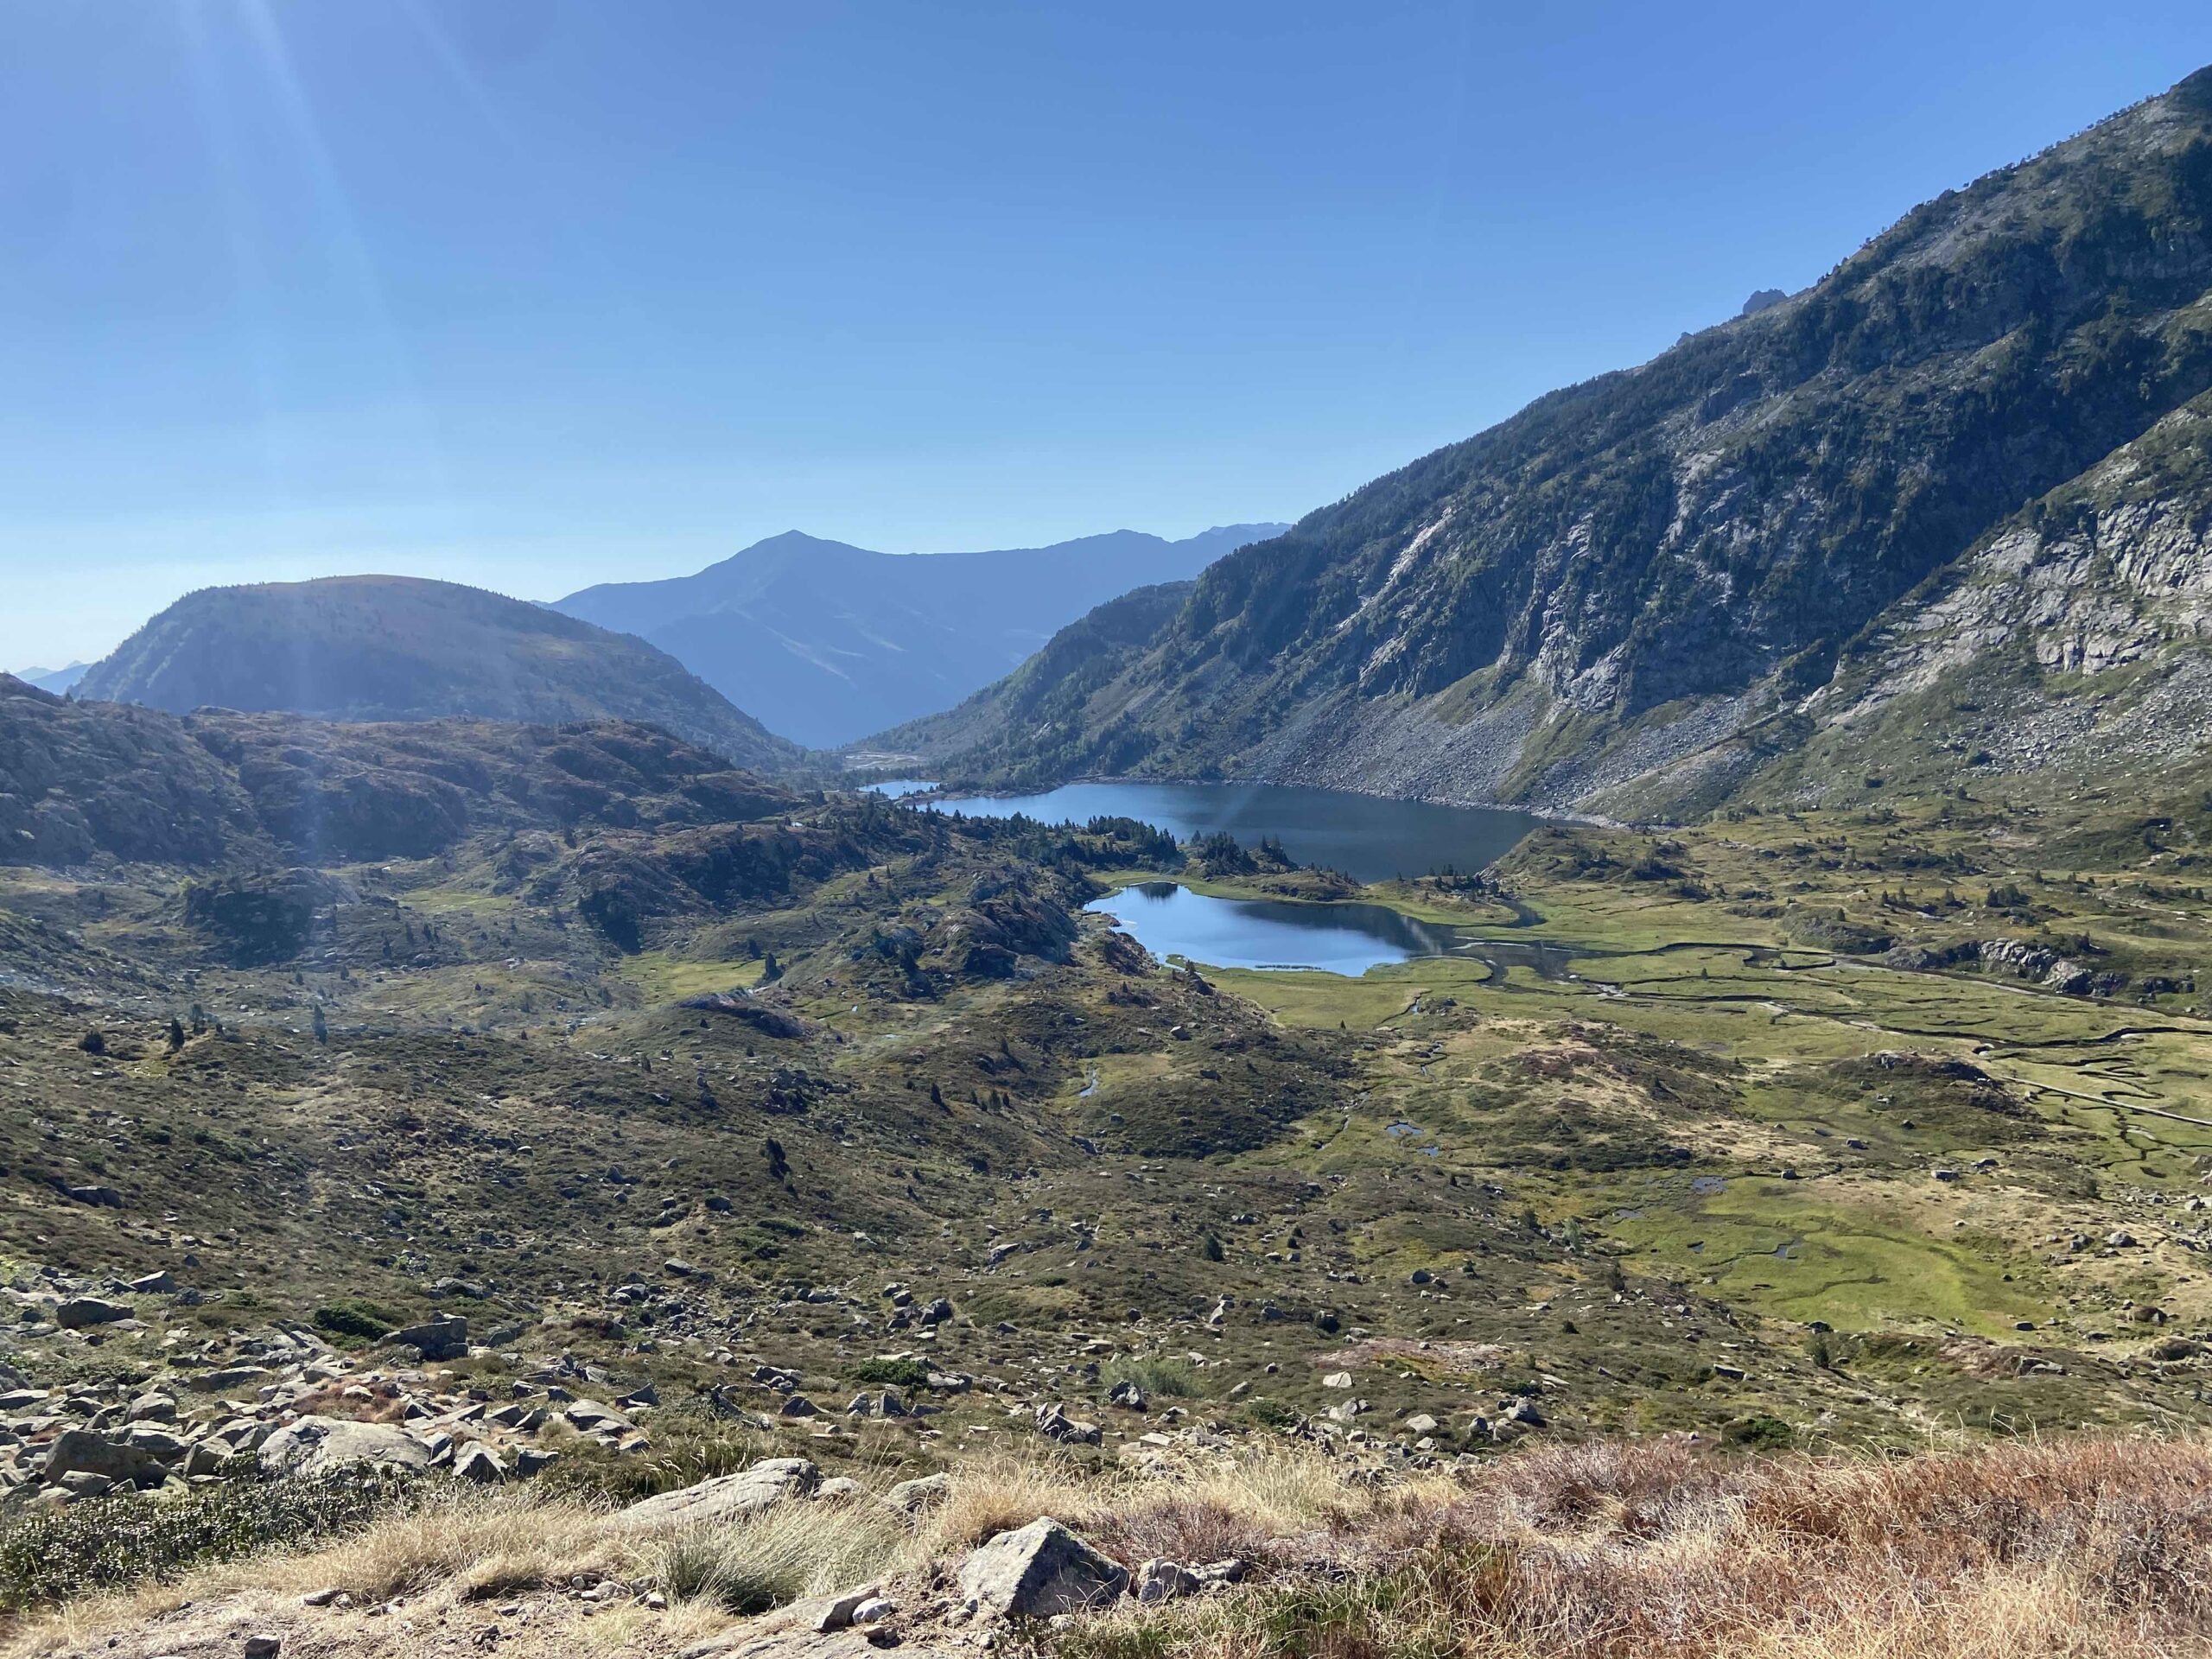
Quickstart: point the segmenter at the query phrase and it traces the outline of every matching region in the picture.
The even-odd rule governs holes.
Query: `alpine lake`
[[[1125,817],[1155,825],[1184,841],[1224,831],[1249,848],[1274,837],[1296,862],[1338,870],[1364,883],[1445,870],[1475,872],[1513,847],[1541,821],[1518,811],[1442,805],[1295,785],[1186,783],[1080,783],[1027,796],[931,798],[916,804],[942,812],[1083,823],[1100,817]],[[1500,968],[1517,963],[1550,978],[1565,972],[1565,951],[1540,943],[1477,937],[1478,931],[1421,920],[1383,904],[1249,899],[1205,893],[1177,881],[1148,880],[1092,901],[1088,910],[1109,916],[1154,955],[1218,968],[1312,971],[1356,976],[1372,968],[1426,957],[1460,956]],[[903,795],[931,787],[918,779],[877,786],[887,794]]]

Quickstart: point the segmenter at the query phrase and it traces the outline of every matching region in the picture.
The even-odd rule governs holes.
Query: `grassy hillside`
[[[202,707],[298,713],[340,721],[411,721],[460,716],[551,724],[613,717],[650,721],[745,766],[772,769],[795,762],[798,753],[664,654],[640,640],[480,589],[412,578],[361,576],[198,591],[168,607],[85,676],[77,695],[184,713]]]

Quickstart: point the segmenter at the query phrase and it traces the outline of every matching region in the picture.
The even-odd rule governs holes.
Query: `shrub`
[[[384,1515],[415,1504],[429,1488],[409,1478],[346,1471],[304,1478],[231,1480],[176,1497],[130,1494],[86,1501],[20,1521],[0,1534],[0,1611],[15,1612],[74,1598],[85,1592],[172,1578],[194,1566],[232,1560],[267,1548],[293,1546],[360,1531]]]
[[[929,1367],[918,1360],[870,1358],[852,1368],[850,1375],[861,1383],[876,1386],[893,1386],[917,1389],[927,1386],[930,1372]]]
[[[1125,1382],[1133,1382],[1149,1397],[1188,1398],[1201,1393],[1198,1371],[1185,1360],[1161,1357],[1133,1357],[1110,1359],[1101,1367],[1101,1382],[1109,1389]]]
[[[325,1333],[370,1341],[380,1340],[400,1325],[398,1316],[373,1303],[358,1299],[344,1299],[314,1310],[312,1323]]]

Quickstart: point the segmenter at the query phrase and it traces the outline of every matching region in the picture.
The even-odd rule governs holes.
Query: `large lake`
[[[929,802],[937,810],[997,817],[1021,814],[1049,823],[1083,823],[1097,817],[1124,817],[1150,823],[1185,839],[1224,830],[1249,847],[1273,835],[1298,862],[1338,869],[1363,881],[1421,875],[1448,868],[1471,873],[1512,849],[1539,821],[1526,813],[1395,800],[1338,791],[1261,784],[1134,783],[1081,783],[1030,796],[963,798]]]
[[[1195,893],[1173,882],[1147,882],[1094,900],[1086,910],[1110,916],[1149,950],[1160,957],[1179,957],[1219,968],[1305,969],[1357,976],[1376,965],[1451,953],[1460,943],[1454,930],[1415,920],[1386,906],[1360,903],[1305,903],[1223,898]]]

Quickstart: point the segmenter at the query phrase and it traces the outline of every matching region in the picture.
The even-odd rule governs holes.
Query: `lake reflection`
[[[1125,817],[1154,825],[1185,841],[1224,830],[1250,848],[1269,835],[1279,838],[1297,862],[1340,870],[1364,882],[1419,875],[1451,868],[1465,873],[1478,870],[1516,844],[1539,820],[1519,811],[1441,805],[1293,785],[1141,783],[1079,783],[1031,796],[957,798],[926,803],[938,810],[997,817],[1020,813],[1048,823],[1084,823],[1095,817]]]
[[[1450,953],[1459,940],[1452,929],[1418,921],[1387,906],[1358,903],[1307,904],[1261,899],[1230,899],[1198,893],[1173,882],[1152,882],[1135,886],[1092,902],[1086,909],[1111,916],[1156,957],[1179,956],[1222,968],[1306,969],[1356,976],[1373,966]]]

